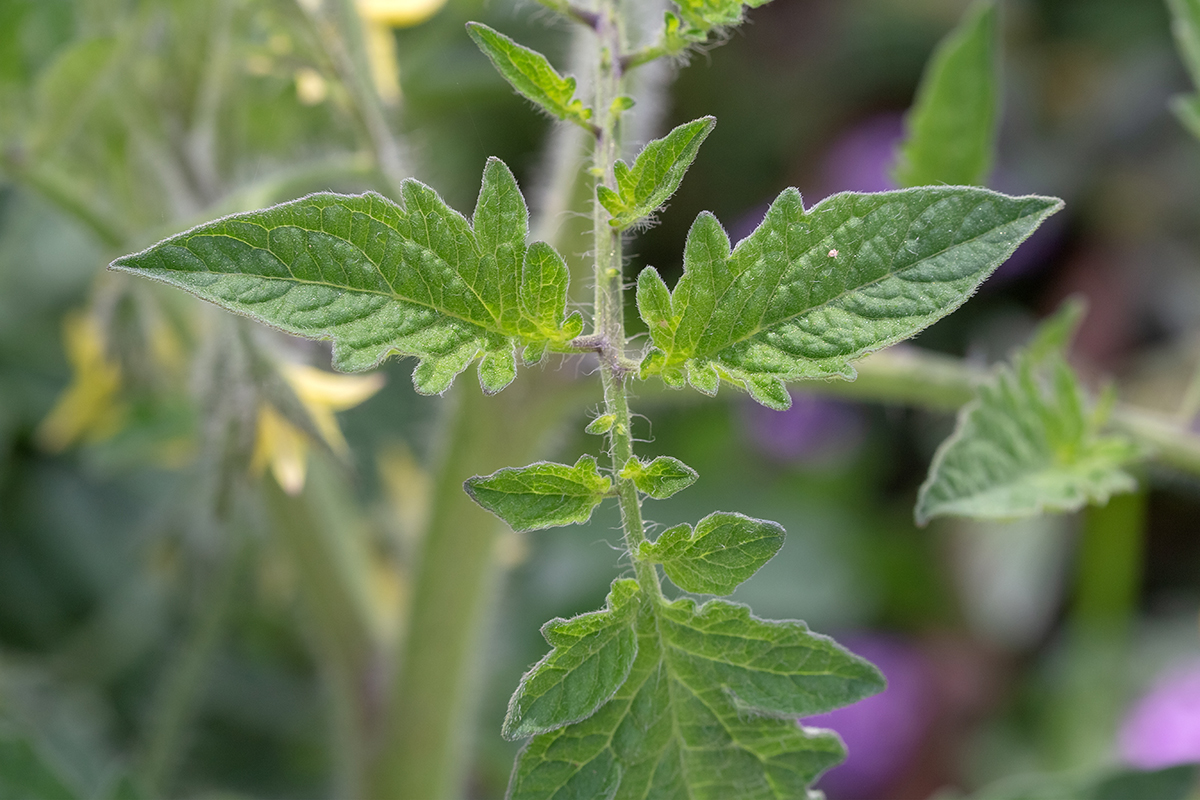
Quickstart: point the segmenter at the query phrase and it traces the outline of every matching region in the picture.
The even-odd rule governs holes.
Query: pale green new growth
[[[582,101],[574,97],[576,86],[576,78],[560,76],[543,54],[518,44],[510,38],[481,23],[473,22],[467,24],[468,32],[477,45],[488,57],[500,73],[516,91],[558,119],[571,121],[589,130],[595,130],[591,122],[592,110],[584,107]]]
[[[718,512],[705,517],[693,530],[687,523],[665,530],[654,543],[643,543],[638,556],[644,560],[662,564],[668,577],[684,591],[699,594],[727,595],[754,574],[776,554],[783,545],[785,530],[777,523],[755,519],[736,513]]]
[[[695,470],[673,457],[661,456],[646,464],[637,459],[631,459],[620,472],[620,477],[632,480],[638,490],[655,499],[666,499],[694,483],[699,478]]]
[[[603,186],[598,187],[598,200],[613,217],[610,223],[614,228],[625,230],[650,216],[674,194],[695,158],[700,146],[716,124],[714,117],[705,117],[675,128],[665,137],[651,142],[638,154],[631,169],[622,161],[617,161],[614,166],[617,192]]]
[[[503,162],[493,158],[487,164],[472,224],[447,206],[433,190],[411,179],[402,184],[403,207],[374,193],[352,196],[321,193],[267,209],[226,217],[170,238],[142,252],[116,260],[112,266],[179,286],[211,302],[300,336],[333,340],[333,365],[347,372],[372,368],[391,352],[421,358],[413,377],[417,390],[428,395],[444,392],[460,372],[482,355],[478,378],[486,392],[498,392],[514,379],[516,347],[524,343],[526,361],[548,349],[563,351],[583,327],[579,314],[566,315],[567,267],[550,246],[538,242],[527,248],[528,210],[514,178]]]
[[[602,435],[608,433],[612,428],[616,420],[615,414],[604,414],[591,421],[585,428],[585,432],[594,435]]]
[[[991,381],[978,388],[976,398],[962,410],[955,433],[939,448],[919,495],[915,515],[919,525],[940,514],[993,519],[1013,518],[1047,512],[1075,511],[1089,503],[1104,503],[1111,495],[1136,489],[1136,480],[1120,467],[1140,456],[1136,446],[1120,437],[1100,435],[1103,414],[1088,413],[1086,393],[1061,352],[1082,309],[1071,304],[1050,321],[1025,353],[1016,355],[1013,366],[1000,365]]]
[[[768,0],[676,0],[681,16],[688,24],[702,31],[707,31],[713,28],[735,26],[743,21],[744,6],[754,8],[765,4]]]
[[[844,746],[833,732],[802,728],[794,718],[824,712],[881,691],[886,683],[877,669],[827,638],[813,634],[800,622],[766,622],[752,617],[746,607],[714,599],[699,608],[687,599],[668,603],[644,603],[638,622],[638,653],[628,679],[613,698],[588,719],[533,738],[519,758],[509,785],[509,800],[635,800],[674,797],[702,800],[788,800],[809,797],[808,784],[844,757]]]
[[[914,104],[907,117],[908,136],[900,148],[893,178],[902,187],[929,185],[983,185],[990,173],[998,128],[1000,101],[1000,78],[998,13],[994,0],[981,0],[970,9],[962,22],[938,47],[923,76]]]
[[[1189,74],[1194,84],[1200,89],[1200,0],[1167,0],[1172,14],[1172,28],[1177,45]],[[1200,138],[1200,94],[1176,96],[1172,101],[1172,108],[1182,122],[1195,137]]]
[[[584,454],[573,466],[544,462],[521,468],[504,468],[486,477],[473,477],[465,482],[464,488],[476,502],[502,519],[516,531],[528,531],[587,522],[595,507],[611,492],[612,484],[610,479],[599,474],[595,458]]]
[[[720,378],[747,389],[758,402],[777,409],[790,406],[785,380],[855,376],[852,360],[913,335],[960,306],[1044,219],[1062,207],[1061,200],[1044,197],[1010,197],[983,189],[964,187],[932,187],[874,194],[838,194],[805,211],[798,190],[786,189],[771,206],[762,224],[731,252],[727,235],[712,214],[701,214],[689,233],[684,256],[684,274],[671,294],[652,267],[638,276],[638,308],[649,329],[653,346],[641,362],[641,377],[659,374],[670,387],[682,387],[685,382],[706,393],[716,393]]]
[[[614,582],[604,610],[584,614],[568,620],[554,619],[542,627],[543,636],[554,649],[525,675],[510,702],[503,730],[505,738],[514,739],[545,732],[585,719],[611,698],[625,681],[633,665],[637,650],[634,622],[640,605],[639,591],[635,581],[625,579]]]

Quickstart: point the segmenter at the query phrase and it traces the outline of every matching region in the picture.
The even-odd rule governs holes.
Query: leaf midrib
[[[876,279],[845,290],[823,302],[782,318],[765,327],[760,325],[747,335],[730,341],[718,349],[702,354],[692,351],[679,360],[685,361],[692,358],[710,358],[714,355],[799,317],[832,305],[850,294],[867,289],[885,280],[917,267],[952,250],[972,243],[995,231],[1000,225],[986,232],[944,248],[902,269],[887,272]],[[714,315],[727,293],[735,289],[749,269],[738,275],[713,303]],[[773,299],[783,284],[782,278],[774,286],[764,307],[769,308]],[[790,263],[795,263],[819,248],[814,246],[807,249]],[[1005,223],[1011,225],[1036,214],[1024,214]],[[863,219],[854,215],[839,225],[839,229],[854,219]],[[912,225],[916,222],[915,218],[909,222],[905,232],[905,241]],[[736,254],[736,248],[725,259],[727,264]],[[819,204],[804,214],[809,217],[818,208]],[[980,202],[973,207],[972,212],[984,203]],[[678,327],[672,333],[673,345]],[[896,254],[892,253],[893,263]],[[713,319],[710,313],[709,323]]]

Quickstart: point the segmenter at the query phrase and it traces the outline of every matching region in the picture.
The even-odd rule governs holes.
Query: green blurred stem
[[[186,734],[194,719],[196,708],[206,686],[209,670],[232,606],[233,596],[245,562],[245,546],[238,546],[234,551],[226,554],[201,605],[201,610],[179,652],[164,678],[154,705],[154,715],[149,726],[147,737],[148,744],[141,770],[142,782],[148,797],[171,797],[171,778],[184,753]]]
[[[42,163],[32,164],[24,163],[20,155],[6,153],[0,155],[0,166],[13,180],[24,184],[88,229],[105,246],[114,250],[120,250],[126,247],[130,239],[129,234],[120,223],[81,192],[72,178]]]

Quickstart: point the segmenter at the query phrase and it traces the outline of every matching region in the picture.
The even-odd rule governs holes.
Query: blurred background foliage
[[[569,64],[570,32],[532,1],[360,2],[307,0],[0,0],[0,797],[23,797],[18,777],[40,797],[360,797],[378,741],[443,448],[445,403],[412,393],[406,363],[387,363],[374,378],[332,376],[325,347],[252,327],[170,289],[102,272],[109,259],[205,219],[322,190],[386,190],[410,174],[432,185],[458,210],[471,209],[485,157],[501,156],[526,188],[546,179],[551,126],[510,91],[462,31],[477,18]],[[1144,491],[1081,514],[1006,524],[947,521],[916,529],[911,508],[933,451],[954,425],[950,414],[797,394],[792,410],[773,413],[730,391],[715,402],[644,392],[646,454],[671,453],[700,471],[698,487],[654,508],[660,526],[731,507],[782,523],[790,533],[784,551],[736,595],[766,617],[801,618],[879,664],[892,682],[888,692],[823,720],[846,738],[852,758],[823,781],[830,798],[918,798],[985,787],[996,797],[1131,796],[1102,780],[1123,765],[1149,770],[1200,761],[1200,492],[1195,479],[1149,468]],[[1090,307],[1072,359],[1096,383],[1113,379],[1123,400],[1175,414],[1200,362],[1200,146],[1168,112],[1169,97],[1188,88],[1161,0],[1006,0],[1006,103],[995,189],[1062,196],[1068,204],[967,306],[915,342],[982,367],[1004,356],[1068,295],[1083,294]],[[883,191],[905,112],[930,50],[965,10],[961,0],[774,0],[720,46],[703,53],[640,108],[641,139],[707,113],[720,121],[660,223],[632,243],[632,262],[678,276],[683,238],[697,212],[711,209],[739,239],[784,186],[797,185],[810,203],[837,190]],[[599,608],[618,564],[616,516],[599,514],[590,526],[495,539],[499,579],[478,644],[471,733],[461,753],[470,797],[502,797],[516,746],[498,735],[507,699],[522,672],[544,653],[543,621]],[[544,436],[546,456],[596,451],[581,405]],[[563,251],[580,262],[590,246],[567,211],[548,218]],[[1183,797],[1194,774],[1174,771],[1145,797]],[[1010,778],[1032,772],[1061,776],[1035,790]],[[587,368],[570,360],[553,365],[567,384]]]

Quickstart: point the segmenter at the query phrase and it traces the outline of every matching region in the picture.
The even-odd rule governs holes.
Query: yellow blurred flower
[[[357,0],[357,6],[360,14],[366,21],[392,27],[411,27],[426,21],[445,5],[446,0]]]
[[[64,319],[63,328],[64,347],[73,371],[73,379],[37,430],[37,438],[42,448],[58,453],[79,440],[101,441],[117,433],[123,424],[124,408],[118,399],[121,382],[120,366],[107,356],[103,331],[94,317],[83,313],[71,313]]]
[[[353,376],[336,374],[301,365],[285,364],[278,369],[307,412],[313,425],[329,447],[340,455],[348,454],[348,446],[333,414],[357,406],[375,394],[383,385],[383,375]],[[297,495],[303,488],[307,471],[307,458],[310,442],[308,436],[290,422],[270,404],[263,402],[259,408],[255,446],[251,464],[251,470],[259,475],[269,466],[281,487],[290,494]]]

